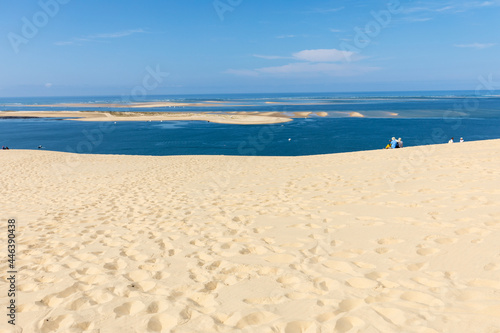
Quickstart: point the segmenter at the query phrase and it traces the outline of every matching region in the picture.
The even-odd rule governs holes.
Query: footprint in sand
[[[492,263],[490,263],[486,265],[485,264],[484,269],[486,271],[495,271],[500,269],[500,264]]]
[[[394,250],[385,247],[381,247],[376,249],[373,251],[379,254],[385,254],[390,252]]]
[[[416,252],[418,252],[416,253],[422,256],[428,256],[433,255],[441,251],[437,248],[427,248],[421,247],[423,248],[419,248]]]
[[[338,315],[337,312],[331,312],[331,311],[329,312],[323,313],[317,316],[316,319],[318,322],[323,323],[328,321],[332,319]]]
[[[405,241],[400,239],[394,238],[383,238],[385,239],[381,239],[377,240],[377,243],[381,245],[391,245],[398,244],[403,242]]]
[[[473,234],[478,234],[482,236],[484,236],[490,233],[490,231],[474,227],[469,227],[471,228],[465,228],[459,229],[455,231],[455,234],[460,235],[465,235],[475,233]]]
[[[288,323],[285,328],[285,333],[313,333],[317,332],[317,328],[315,323],[310,321],[294,321]]]
[[[377,287],[380,284],[376,281],[370,280],[371,279],[361,278],[352,278],[347,280],[346,281],[347,285],[357,289],[368,289]]]
[[[419,271],[423,269],[428,267],[429,264],[426,262],[422,262],[424,263],[417,263],[409,264],[406,268],[410,271]]]
[[[129,280],[133,282],[138,282],[146,280],[151,278],[151,273],[147,271],[141,270],[135,270],[137,271],[133,271],[125,275],[125,277]]]
[[[279,316],[278,316],[273,313],[263,311],[265,312],[255,312],[248,315],[239,320],[237,324],[236,323],[236,328],[240,329],[244,329],[250,327],[248,326],[262,325],[270,322],[279,318]]]
[[[170,315],[166,314],[158,314],[160,315],[155,315],[152,317],[150,319],[147,326],[149,332],[168,332],[172,328],[178,324],[178,320],[174,317]]]
[[[330,278],[325,277],[322,277],[314,279],[315,287],[327,292],[338,290],[340,285],[338,281]]]
[[[438,238],[433,241],[435,242],[442,245],[450,245],[455,243],[459,240],[456,238]]]
[[[373,264],[362,262],[351,262],[355,265],[360,268],[365,269],[374,269],[377,267]]]
[[[398,326],[402,326],[406,323],[407,315],[402,310],[394,308],[385,308],[378,306],[372,308],[385,320],[390,323]]]
[[[93,302],[90,298],[86,297],[81,297],[71,303],[67,308],[69,310],[75,311],[88,309],[89,308],[97,304],[98,303]]]
[[[39,288],[38,284],[32,283],[26,283],[19,285],[17,289],[20,291],[25,292],[31,292],[39,290]]]
[[[471,240],[471,243],[474,244],[478,244],[483,242],[485,240],[481,238],[477,238],[479,239],[475,239]]]
[[[335,331],[336,332],[341,333],[345,333],[350,331],[356,328],[359,328],[365,324],[365,322],[359,318],[350,316],[347,316],[340,319],[336,322]]]
[[[416,278],[412,278],[412,280],[422,285],[432,288],[436,288],[441,287],[445,285],[444,283],[437,281],[428,279],[424,277],[414,277]]]
[[[265,260],[271,263],[279,263],[284,264],[291,263],[296,261],[296,257],[292,255],[286,254],[275,254],[277,255],[272,255],[265,258]]]
[[[403,293],[400,298],[407,301],[423,304],[429,306],[443,306],[444,304],[442,301],[430,295],[421,292],[413,291],[409,291]]]
[[[339,313],[348,312],[356,309],[366,305],[367,304],[364,299],[347,299],[342,301],[341,301],[338,306],[339,311],[338,309],[337,315]]]
[[[144,309],[145,307],[144,303],[137,301],[131,301],[133,302],[129,302],[125,303],[118,307],[114,309],[114,311],[117,316],[118,317],[130,315],[134,315],[138,313]]]
[[[75,324],[75,320],[73,316],[71,315],[63,315],[53,318],[45,318],[41,323],[40,332],[45,333],[58,331],[64,331],[64,330],[69,328]]]
[[[493,290],[500,290],[500,281],[496,280],[482,279],[475,279],[468,282],[467,285],[473,287],[479,287],[490,288]]]
[[[353,275],[356,273],[352,266],[348,262],[340,261],[327,260],[327,261],[322,262],[322,265],[326,267],[334,270],[339,272],[346,273]]]

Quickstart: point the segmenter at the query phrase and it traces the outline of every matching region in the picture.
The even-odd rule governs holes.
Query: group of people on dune
[[[399,148],[403,148],[403,142],[401,138],[396,139],[395,137],[392,137],[392,139],[390,139],[388,144],[386,145],[385,149],[392,149]],[[447,142],[450,143],[454,143],[454,139],[453,137]],[[459,142],[464,142],[464,139],[461,137]]]
[[[392,138],[389,142],[385,148],[386,149],[392,149],[399,148],[403,148],[403,142],[401,138],[395,139],[397,138],[393,137]]]
[[[447,142],[450,143],[454,143],[454,138],[453,137]],[[459,142],[461,143],[464,142],[464,139],[461,137]]]

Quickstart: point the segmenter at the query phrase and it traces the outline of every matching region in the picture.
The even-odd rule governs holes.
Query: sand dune
[[[0,180],[4,219],[15,217],[19,224],[18,282],[19,328],[24,332],[356,332],[500,332],[500,140],[306,157],[253,157],[187,156],[165,157],[82,155],[42,151],[0,151],[4,175]],[[11,332],[4,319],[0,324],[0,332]],[[0,295],[2,305],[7,303],[6,292]],[[2,272],[8,271],[4,260],[0,265]]]

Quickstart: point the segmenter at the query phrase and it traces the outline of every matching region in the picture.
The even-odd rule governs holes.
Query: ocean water
[[[35,149],[40,145],[49,150],[81,153],[147,155],[236,155],[291,156],[336,153],[384,148],[392,136],[403,138],[405,146],[445,143],[452,137],[471,141],[500,138],[500,97],[492,93],[477,96],[474,91],[449,92],[410,92],[314,94],[275,94],[152,96],[137,102],[148,101],[196,102],[207,101],[223,101],[232,106],[220,108],[208,107],[189,107],[140,109],[140,111],[169,112],[188,111],[192,112],[221,111],[279,111],[292,113],[299,111],[328,112],[328,117],[296,118],[290,123],[270,125],[229,125],[195,121],[149,122],[119,122],[115,123],[84,122],[56,119],[0,119],[0,145],[7,146],[12,149]],[[0,98],[0,110],[96,110],[90,104],[101,103],[121,103],[118,96],[87,96],[83,97],[31,98]],[[339,117],[337,111],[348,112],[354,111],[363,113],[367,118]],[[72,108],[56,106],[65,103],[89,103],[84,107]],[[389,118],[382,116],[388,112],[397,113],[399,117]],[[125,108],[108,108],[113,111],[131,111]],[[39,108],[35,105],[57,105]]]

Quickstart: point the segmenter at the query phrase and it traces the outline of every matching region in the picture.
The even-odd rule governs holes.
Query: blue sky
[[[147,94],[278,92],[307,92],[476,89],[479,76],[493,75],[494,80],[500,82],[500,19],[500,0],[482,1],[404,1],[312,0],[308,1],[282,0],[190,0],[161,1],[145,0],[64,0],[12,1],[2,0],[0,4],[0,96],[124,95],[148,82]],[[160,72],[158,80],[151,82],[150,71]]]

